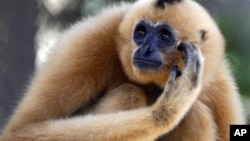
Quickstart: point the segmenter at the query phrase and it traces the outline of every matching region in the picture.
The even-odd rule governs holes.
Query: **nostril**
[[[154,49],[150,48],[148,48],[146,52],[146,55],[150,55],[153,51],[154,53]]]
[[[154,48],[150,47],[150,45],[145,45],[147,46],[142,46],[140,50],[140,55],[144,57],[145,57],[149,56],[153,51],[154,53]]]
[[[150,55],[150,50],[148,50],[150,49],[146,50],[145,54],[142,55],[145,57],[147,56]]]

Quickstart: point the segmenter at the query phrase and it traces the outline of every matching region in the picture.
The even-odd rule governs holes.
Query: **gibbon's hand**
[[[194,44],[187,42],[182,42],[177,48],[178,50],[183,52],[184,59],[185,65],[183,71],[178,70],[178,66],[176,65],[173,66],[168,82],[165,88],[167,92],[172,87],[178,77],[180,77],[181,80],[179,81],[184,81],[183,79],[190,82],[186,82],[192,84],[192,87],[197,87],[197,83],[200,81],[201,73],[201,69],[203,61],[204,60],[199,49]],[[181,77],[186,77],[184,78]]]
[[[189,75],[189,77],[194,87],[197,85],[198,80],[197,80],[200,75],[202,72],[200,74],[201,68],[201,66],[204,60],[201,54],[201,52],[194,44],[187,42],[183,42],[178,46],[178,50],[181,51],[185,52],[184,53],[185,66],[183,72],[185,77]]]
[[[179,45],[178,50],[182,51],[182,50],[184,51],[185,59],[185,66],[186,64],[184,71],[193,73],[198,75],[201,69],[201,62],[203,62],[203,58],[201,54],[201,51],[195,46],[194,45],[194,44],[186,42],[184,42]]]
[[[169,120],[167,119],[167,115],[172,114],[172,118],[175,119],[179,119],[175,121],[180,121],[191,107],[199,94],[201,89],[201,79],[203,64],[203,60],[204,60],[201,53],[199,49],[192,44],[187,42],[183,42],[179,45],[178,49],[179,51],[183,51],[184,55],[184,59],[185,65],[181,75],[177,80],[176,78],[178,75],[178,70],[179,72],[177,65],[173,66],[173,67],[163,93],[158,99],[153,108],[154,109],[152,113],[155,119],[160,122],[161,126],[167,125]]]

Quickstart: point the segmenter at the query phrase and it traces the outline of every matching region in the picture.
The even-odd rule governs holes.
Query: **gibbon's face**
[[[167,58],[164,57],[169,57],[174,55],[175,54],[177,38],[174,30],[170,25],[163,23],[161,23],[153,24],[145,20],[140,20],[136,25],[133,31],[133,42],[137,48],[134,50],[132,62],[133,66],[135,70],[141,73],[154,73],[158,71],[162,70],[169,65],[165,63]]]
[[[204,9],[197,3],[191,0],[140,0],[133,4],[132,6],[125,15],[123,20],[119,28],[119,32],[120,36],[118,40],[118,49],[120,58],[124,68],[129,78],[137,82],[145,84],[146,83],[155,83],[160,86],[164,87],[171,69],[173,65],[177,64],[181,68],[183,68],[183,58],[181,52],[177,50],[177,46],[183,41],[191,42],[202,49],[207,43],[210,36],[216,36],[221,39],[220,33],[213,21]],[[204,55],[206,59],[206,51],[202,51]]]

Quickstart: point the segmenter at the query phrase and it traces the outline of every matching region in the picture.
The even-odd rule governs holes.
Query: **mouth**
[[[150,60],[142,58],[134,58],[133,61],[133,65],[137,68],[142,71],[148,71],[157,70],[162,64],[162,62],[158,60]]]

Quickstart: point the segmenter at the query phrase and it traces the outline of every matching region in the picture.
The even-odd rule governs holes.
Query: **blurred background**
[[[27,0],[23,1],[19,0],[0,0],[0,130],[3,128],[22,96],[34,71],[43,65],[46,60],[46,56],[62,31],[74,23],[82,18],[97,12],[103,7],[123,0],[38,0]],[[249,116],[250,110],[250,33],[250,0],[196,0],[200,3],[206,8],[207,8],[218,24],[226,39],[227,47],[227,56],[230,61],[242,98],[246,110]],[[131,2],[134,0],[126,0]]]

